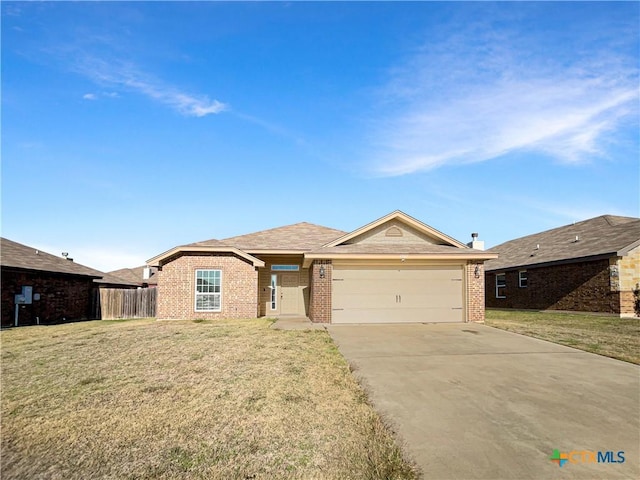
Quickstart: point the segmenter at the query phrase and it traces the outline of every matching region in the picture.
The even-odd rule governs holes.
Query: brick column
[[[470,262],[466,265],[467,293],[467,322],[475,322],[484,323],[485,319],[485,287],[484,264],[481,262]],[[478,274],[476,277],[476,266],[478,270]]]
[[[309,317],[313,323],[331,323],[331,312],[332,304],[331,300],[332,264],[332,260],[315,260],[310,269],[311,284]],[[324,269],[324,277],[321,279],[320,270],[322,266]]]

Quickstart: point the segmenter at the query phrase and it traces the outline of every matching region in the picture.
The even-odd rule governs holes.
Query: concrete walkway
[[[314,323],[310,321],[310,319],[306,317],[292,317],[285,316],[281,317],[278,317],[274,323],[271,326],[272,329],[281,330],[325,330],[325,324]]]
[[[584,479],[598,478],[619,479],[640,478],[640,370],[638,366],[481,325],[471,324],[433,324],[429,325],[372,325],[350,326],[331,325],[327,327],[342,353],[355,368],[355,374],[370,392],[374,406],[389,418],[406,444],[408,451],[422,468],[426,479],[538,479],[543,478]],[[592,455],[584,452],[613,452],[613,459],[619,460],[618,451],[624,451],[624,463],[588,462]],[[575,463],[568,462],[562,467],[549,459],[555,449],[568,454]]]

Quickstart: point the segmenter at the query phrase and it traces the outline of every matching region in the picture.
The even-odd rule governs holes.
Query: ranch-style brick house
[[[56,323],[92,318],[92,291],[95,285],[94,281],[103,277],[104,273],[74,262],[71,258],[59,257],[5,238],[0,238],[1,306],[1,327]]]
[[[502,308],[596,312],[626,316],[634,316],[634,300],[633,289],[640,281],[640,218],[604,215],[594,218],[512,240],[496,246],[488,251],[498,253],[499,258],[490,260],[485,264],[486,278],[486,305],[490,308]]]
[[[472,248],[400,211],[396,211],[351,232],[347,232],[308,223],[300,223],[220,240],[209,240],[176,247],[149,260],[148,265],[159,269],[157,319],[193,319],[252,318],[266,316],[305,316],[318,323],[464,322],[484,321],[484,260],[496,258],[496,254]]]

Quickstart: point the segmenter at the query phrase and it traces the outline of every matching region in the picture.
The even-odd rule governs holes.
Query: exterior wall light
[[[474,274],[475,278],[480,278],[480,272],[479,265],[476,265],[474,270]]]
[[[321,265],[319,269],[319,277],[321,278],[325,278],[325,269],[324,265]]]

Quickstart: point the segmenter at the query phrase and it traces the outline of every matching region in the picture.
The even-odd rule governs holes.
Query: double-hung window
[[[196,312],[217,312],[221,311],[221,278],[222,274],[221,270],[196,270],[195,309]]]
[[[520,270],[519,273],[519,287],[522,288],[526,288],[528,285],[528,280],[527,271],[525,270]]]
[[[496,274],[495,278],[496,298],[506,298],[505,292],[506,288],[506,277],[505,273],[499,273],[501,274]]]

